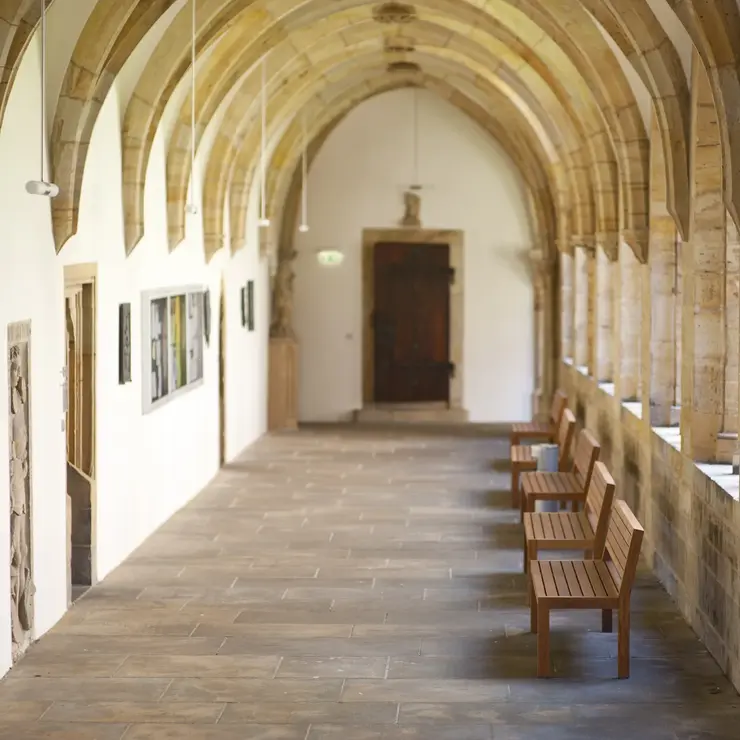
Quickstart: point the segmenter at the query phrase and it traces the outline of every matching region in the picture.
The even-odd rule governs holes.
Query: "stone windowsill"
[[[622,401],[622,407],[631,413],[639,419],[643,419],[642,407],[642,403],[639,401]]]
[[[732,464],[695,463],[696,467],[706,476],[736,501],[740,501],[740,476],[732,474]],[[679,427],[652,427],[653,433],[670,446],[679,451],[681,450],[681,435]],[[642,404],[638,402],[623,402],[621,406],[642,420]],[[612,396],[614,395],[614,384],[602,383],[597,386],[606,394]]]

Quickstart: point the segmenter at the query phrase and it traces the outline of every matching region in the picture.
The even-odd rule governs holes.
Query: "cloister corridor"
[[[475,430],[326,426],[264,437],[223,470],[205,490],[150,537],[125,562],[91,590],[23,658],[0,685],[0,739],[172,740],[363,740],[413,738],[420,740],[624,740],[705,740],[737,737],[740,699],[653,577],[641,572],[633,594],[632,678],[615,681],[615,635],[601,634],[598,613],[554,614],[553,655],[556,679],[536,680],[534,635],[529,634],[518,515],[509,506],[508,439]]]

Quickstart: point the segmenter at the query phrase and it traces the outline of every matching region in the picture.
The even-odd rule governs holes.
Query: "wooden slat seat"
[[[534,454],[532,446],[516,445],[511,448],[512,490],[512,506],[517,509],[520,505],[519,498],[519,485],[520,475],[525,472],[535,471],[537,467],[537,459]],[[563,412],[558,429],[557,442],[559,446],[559,470],[565,470],[569,460],[571,447],[576,425],[575,415],[566,407]]]
[[[612,610],[618,610],[618,677],[623,678],[629,677],[630,598],[644,532],[625,501],[617,501],[614,505],[606,535],[605,555],[603,559],[576,561],[530,561],[530,591],[531,629],[537,636],[537,676],[546,678],[550,673],[549,638],[549,614],[552,609],[596,609],[602,611],[602,631],[612,632]]]
[[[529,561],[537,559],[539,550],[546,549],[583,550],[586,557],[602,558],[605,544],[606,535],[614,494],[615,484],[604,463],[596,461],[591,479],[583,512],[524,513],[524,567],[526,572]]]
[[[523,439],[538,440],[545,442],[552,442],[556,436],[563,412],[567,406],[567,394],[561,390],[557,390],[553,397],[549,419],[545,422],[534,421],[513,423],[511,434],[511,446],[520,445]]]
[[[576,506],[585,502],[594,467],[600,453],[600,444],[587,429],[579,432],[572,472],[527,472],[521,475],[521,492],[520,501],[522,522],[526,512],[533,512],[537,500],[568,502]]]

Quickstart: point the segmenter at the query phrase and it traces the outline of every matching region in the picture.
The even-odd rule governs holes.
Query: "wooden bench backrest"
[[[563,413],[567,406],[568,400],[567,394],[559,388],[554,394],[551,406],[550,415],[550,419],[555,429],[558,429]]]
[[[594,466],[599,456],[600,450],[600,444],[588,430],[582,429],[578,436],[573,465],[573,471],[577,479],[582,486],[582,490],[586,492],[590,484]]]
[[[614,503],[606,538],[607,566],[618,589],[620,600],[629,599],[636,572],[644,531],[642,527],[624,500],[619,500]]]
[[[606,466],[602,461],[596,461],[589,486],[585,506],[585,511],[595,535],[594,539],[593,558],[602,560],[603,556],[615,489],[615,483]]]
[[[559,470],[562,472],[567,472],[567,467],[570,459],[572,443],[575,435],[576,420],[574,415],[567,407],[563,412],[558,429],[557,442],[559,446]]]

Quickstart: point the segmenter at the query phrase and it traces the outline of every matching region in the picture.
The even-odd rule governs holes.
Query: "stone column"
[[[682,245],[683,282],[682,353],[682,393],[681,416],[682,451],[695,461],[708,462],[717,461],[718,441],[724,418],[724,333],[726,212],[723,201],[722,157],[717,115],[707,74],[700,59],[694,54],[692,93],[692,138],[695,146],[690,175],[692,212],[690,227],[690,241]]]
[[[597,340],[597,332],[598,310],[596,287],[596,250],[592,245],[583,249],[586,253],[587,291],[587,360],[588,372],[590,376],[595,378],[597,374],[597,355],[598,351]]]
[[[632,250],[624,241],[620,239],[619,264],[620,268],[619,283],[619,309],[620,313],[619,328],[620,333],[619,400],[639,400],[641,389],[641,345],[642,309],[642,283],[641,266]]]
[[[546,300],[544,275],[543,256],[541,250],[533,250],[529,253],[530,258],[533,287],[534,313],[534,392],[532,401],[533,415],[537,416],[543,412],[546,350],[545,345],[545,308]]]
[[[298,345],[293,326],[293,287],[294,275],[292,263],[296,255],[289,244],[293,234],[285,235],[286,244],[281,244],[273,287],[268,366],[268,430],[295,430],[298,425]]]
[[[739,396],[740,350],[740,234],[736,225],[728,213],[726,216],[726,285],[725,294],[726,298],[725,329],[725,415],[723,432],[736,435],[740,429],[740,400]]]
[[[561,250],[560,254],[561,302],[561,353],[563,359],[573,359],[574,347],[574,340],[573,265],[573,256]]]
[[[676,229],[672,218],[667,214],[651,215],[650,228],[649,273],[650,279],[650,344],[651,369],[649,386],[650,402],[650,426],[669,426],[671,422],[671,411],[675,398],[675,376],[676,350],[675,333]]]
[[[589,315],[589,261],[586,247],[579,246],[574,249],[574,268],[575,272],[574,299],[574,320],[575,324],[574,337],[574,363],[576,367],[587,367],[589,359],[589,339],[588,335]]]
[[[597,382],[609,382],[613,380],[614,310],[614,294],[613,285],[618,263],[612,261],[616,256],[616,238],[611,249],[601,239],[595,255],[595,302],[596,324],[595,357],[595,369],[594,376]]]

